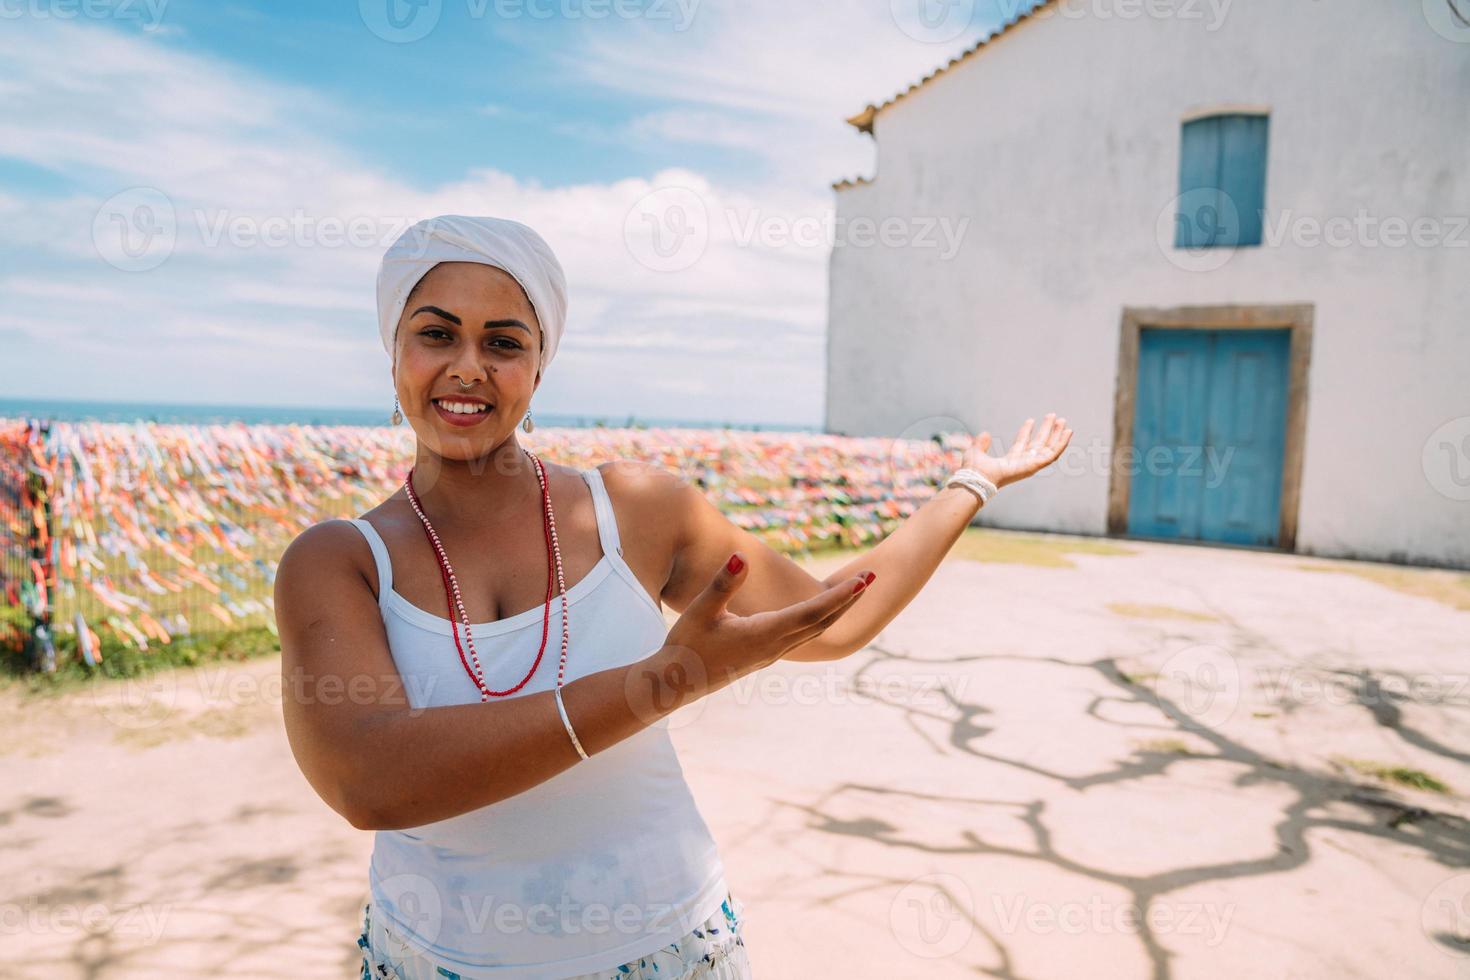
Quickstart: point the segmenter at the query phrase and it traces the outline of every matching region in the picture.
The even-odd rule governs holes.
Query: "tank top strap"
[[[595,512],[601,545],[605,554],[622,556],[622,550],[613,509],[600,472],[595,466],[580,470],[590,489],[594,500]]]
[[[365,519],[348,519],[365,537],[372,551],[377,570],[379,606],[384,606],[392,590],[392,573],[390,557],[385,543],[375,528]]]

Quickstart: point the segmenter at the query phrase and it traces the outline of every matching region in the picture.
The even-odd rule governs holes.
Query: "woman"
[[[737,900],[729,891],[716,846],[691,797],[662,718],[779,659],[831,661],[858,651],[913,598],[990,494],[1057,459],[1072,434],[1049,415],[1033,437],[1029,421],[1005,458],[987,456],[988,435],[976,439],[965,468],[883,543],[821,582],[729,521],[692,485],[652,465],[620,460],[584,470],[546,463],[519,446],[515,431],[556,351],[565,322],[565,276],[547,244],[529,227],[501,219],[446,216],[415,224],[385,254],[378,281],[379,323],[400,411],[417,435],[413,468],[400,490],[356,521],[325,521],[300,534],[281,558],[275,589],[289,739],[302,772],[324,800],[356,827],[376,831],[362,937],[363,977],[674,978],[750,976]],[[682,613],[669,630],[659,603]]]

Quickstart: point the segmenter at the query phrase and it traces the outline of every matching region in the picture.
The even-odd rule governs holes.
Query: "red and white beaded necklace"
[[[464,668],[481,692],[483,703],[491,698],[508,696],[521,689],[534,674],[544,654],[549,634],[549,618],[553,589],[552,571],[562,599],[562,630],[561,651],[556,686],[562,687],[569,644],[569,631],[565,581],[546,476],[540,459],[522,446],[522,451],[534,463],[542,493],[544,526],[548,552],[548,585],[543,622],[543,637],[536,658],[526,676],[515,686],[503,691],[491,691],[486,684],[470,630],[470,624],[455,575],[438,536],[424,512],[412,484],[414,471],[411,467],[404,484],[409,501],[424,527],[426,535],[436,553],[445,587],[450,621],[455,644]],[[458,623],[463,622],[469,659],[460,643]],[[460,622],[454,619],[457,610]]]

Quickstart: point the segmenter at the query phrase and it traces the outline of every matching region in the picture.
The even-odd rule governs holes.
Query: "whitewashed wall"
[[[1470,418],[1470,232],[1459,227],[1457,247],[1269,244],[1273,228],[1284,212],[1296,219],[1433,217],[1446,237],[1470,214],[1470,47],[1432,31],[1418,0],[1236,0],[1217,27],[1205,2],[1202,20],[1060,16],[1022,23],[972,58],[878,114],[874,181],[836,192],[839,228],[863,216],[970,220],[958,252],[946,261],[938,248],[838,245],[832,255],[826,425],[830,432],[889,436],[912,430],[925,417],[950,416],[1008,439],[1023,416],[1061,410],[1076,428],[1068,474],[1050,473],[997,499],[985,511],[986,524],[1103,534],[1105,525],[1120,315],[1125,306],[1305,303],[1316,305],[1298,545],[1305,552],[1470,566],[1470,504],[1440,492],[1422,464],[1425,441],[1446,421]],[[1173,264],[1156,228],[1177,194],[1181,121],[1190,112],[1231,105],[1268,106],[1271,113],[1266,244],[1241,250],[1216,272],[1189,271]],[[1104,0],[1071,11],[1114,9]]]

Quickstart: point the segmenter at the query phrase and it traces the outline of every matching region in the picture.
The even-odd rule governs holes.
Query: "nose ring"
[[[474,386],[474,382],[467,383],[460,379],[459,384],[461,388],[469,388]]]

